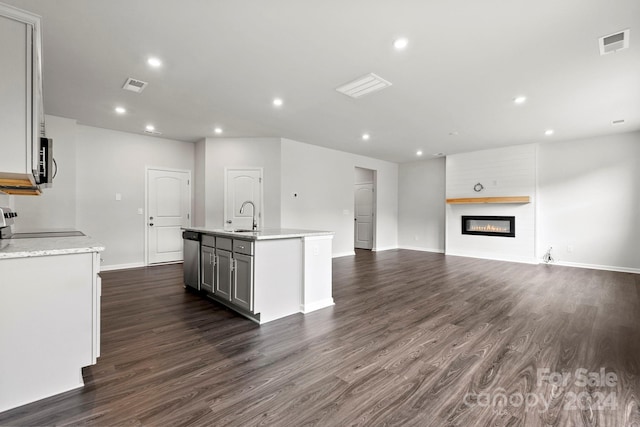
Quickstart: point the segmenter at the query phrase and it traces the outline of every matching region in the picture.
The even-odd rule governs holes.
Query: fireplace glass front
[[[462,216],[462,234],[491,236],[510,237],[515,237],[515,216]]]

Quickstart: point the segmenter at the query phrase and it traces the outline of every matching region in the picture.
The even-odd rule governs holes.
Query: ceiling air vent
[[[156,130],[146,130],[145,128],[144,133],[151,135],[157,136],[162,134],[163,133]]]
[[[617,120],[613,120],[611,121],[611,125],[615,126],[624,124],[625,122],[625,120],[623,119],[619,119]]]
[[[631,30],[627,29],[622,31],[599,38],[599,44],[600,54],[604,55],[615,52],[629,47],[629,41],[630,31]]]
[[[131,92],[141,93],[148,84],[148,83],[143,81],[131,78],[128,78],[122,88],[126,90],[133,91]]]
[[[390,82],[372,73],[370,73],[342,86],[339,87],[335,90],[353,98],[358,98],[370,93],[380,90],[392,85]]]

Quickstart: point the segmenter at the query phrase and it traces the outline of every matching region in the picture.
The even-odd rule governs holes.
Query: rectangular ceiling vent
[[[162,134],[163,133],[155,130],[146,130],[145,128],[144,133],[151,135],[157,136]]]
[[[392,85],[390,82],[380,77],[373,73],[370,73],[342,86],[339,87],[335,90],[353,98],[358,98],[370,93],[383,89]]]
[[[603,55],[616,52],[620,50],[625,49],[629,47],[629,41],[630,31],[631,30],[627,29],[622,31],[599,38],[599,44],[600,54]]]
[[[131,78],[128,78],[122,88],[136,93],[141,93],[145,88],[148,84],[148,83],[143,81]]]

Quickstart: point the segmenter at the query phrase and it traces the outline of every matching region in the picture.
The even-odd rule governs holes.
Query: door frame
[[[169,172],[188,173],[189,191],[189,203],[188,222],[188,226],[192,226],[193,216],[193,192],[194,187],[192,181],[192,170],[171,168],[150,166],[146,165],[145,170],[144,199],[143,218],[142,225],[144,229],[144,265],[149,267],[149,234],[147,224],[148,212],[149,212],[148,175],[150,170],[155,170]]]
[[[227,213],[228,199],[227,195],[228,185],[227,179],[228,175],[228,171],[240,171],[244,170],[253,171],[258,171],[260,175],[259,189],[260,193],[259,216],[257,220],[258,224],[258,229],[264,229],[264,188],[263,167],[224,167],[223,197],[223,228],[227,227]]]
[[[371,251],[373,252],[377,251],[377,220],[378,216],[377,211],[377,178],[378,172],[376,169],[372,169],[368,167],[355,165],[354,170],[355,172],[355,168],[370,170],[373,172],[372,182],[371,182],[373,190],[372,211],[372,247]],[[355,221],[352,221],[353,234],[353,240],[352,244],[355,252],[355,238],[356,236]],[[354,205],[354,219],[355,217],[355,193],[354,189],[356,184],[354,175],[354,180],[352,184],[353,199]]]

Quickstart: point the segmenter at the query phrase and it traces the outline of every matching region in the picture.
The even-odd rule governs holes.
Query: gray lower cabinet
[[[232,281],[232,269],[233,263],[232,252],[216,248],[215,253],[217,261],[217,276],[215,280],[215,286],[214,295],[219,298],[229,301],[231,301]]]
[[[234,273],[232,289],[232,297],[231,302],[236,305],[248,311],[253,312],[253,258],[254,257],[242,254],[234,253],[233,257],[234,267]]]
[[[236,307],[248,313],[253,313],[254,306],[253,302],[254,290],[254,243],[250,241],[203,234],[201,250],[201,283],[200,288],[221,302],[229,302],[231,307]]]
[[[201,284],[200,289],[212,293],[214,292],[214,285],[216,273],[215,250],[213,247],[205,246],[201,246]]]

